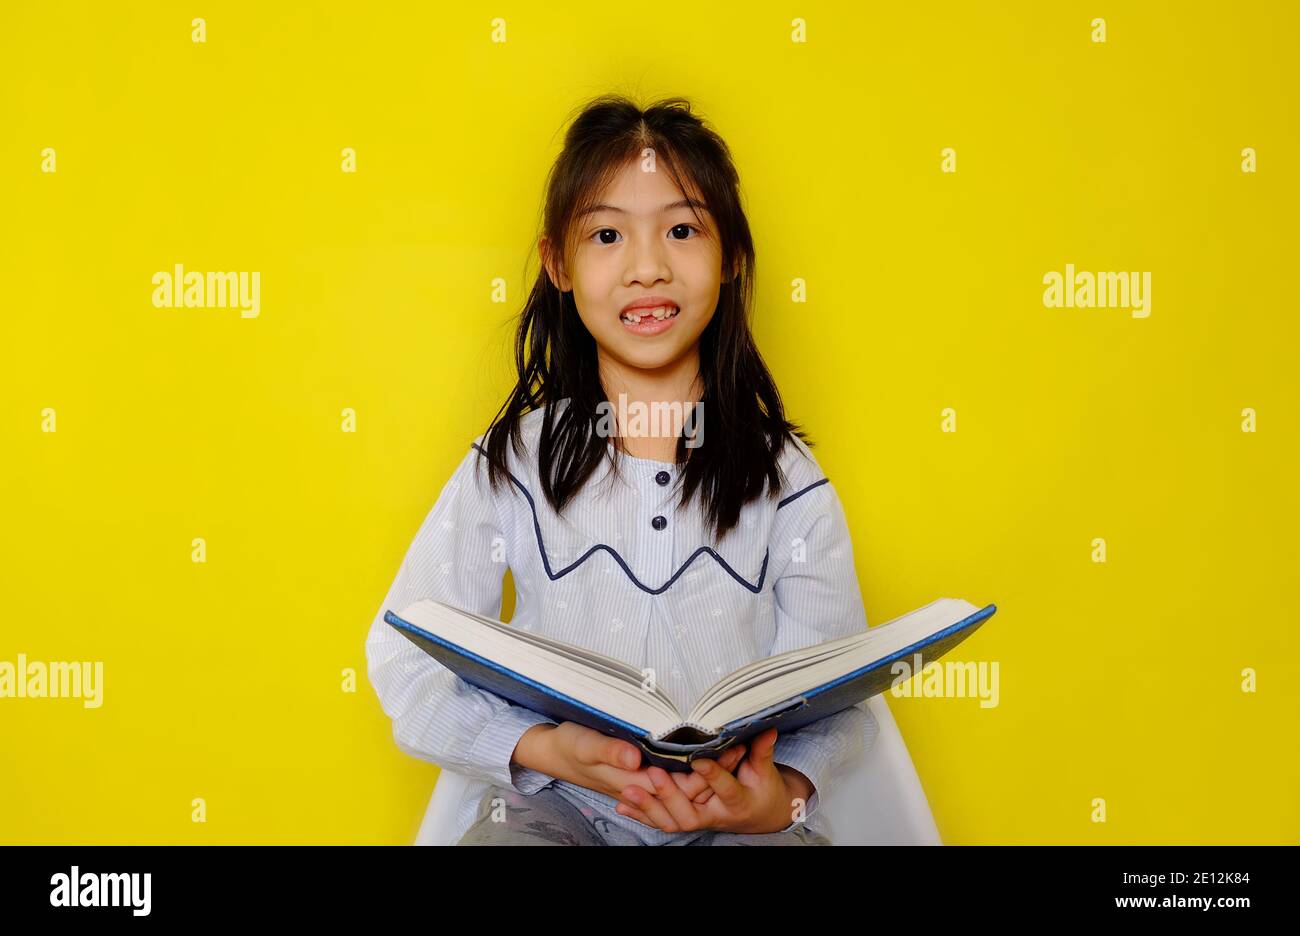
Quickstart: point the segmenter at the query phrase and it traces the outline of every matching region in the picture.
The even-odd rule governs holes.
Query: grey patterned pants
[[[457,845],[637,845],[641,842],[629,831],[606,822],[595,825],[576,807],[555,790],[548,787],[528,796],[494,786],[482,797],[475,820]],[[673,841],[668,844],[772,846],[831,845],[829,838],[797,825],[789,831],[748,834],[703,830],[693,837]],[[494,815],[493,802],[498,797],[504,802],[504,821],[497,821],[503,814]]]

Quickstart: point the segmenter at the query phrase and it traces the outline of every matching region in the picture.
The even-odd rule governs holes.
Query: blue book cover
[[[427,625],[434,620],[429,611],[499,628],[499,632],[520,636],[520,648],[535,647],[540,639],[499,622],[473,615],[429,598],[398,614],[386,609],[384,620],[444,666],[469,683],[559,722],[571,721],[640,746],[646,762],[671,771],[690,771],[690,761],[698,757],[718,757],[723,751],[775,726],[782,735],[852,706],[889,688],[899,676],[895,664],[904,661],[911,676],[967,638],[997,610],[993,603],[980,607],[955,599],[942,599],[856,636],[831,642],[840,645],[855,644],[858,660],[868,653],[869,661],[713,729],[682,717],[678,723],[659,736],[647,725],[611,715],[599,707],[518,672],[416,624],[406,618],[420,617]],[[792,660],[805,656],[812,658],[831,643],[803,648],[781,655]],[[574,647],[568,665],[589,666],[594,653]],[[860,638],[888,628],[895,629],[868,644]],[[554,641],[544,641],[551,648],[568,646]],[[621,661],[609,661],[613,666],[628,669]],[[639,675],[625,677],[633,684]],[[880,646],[888,651],[874,656]]]

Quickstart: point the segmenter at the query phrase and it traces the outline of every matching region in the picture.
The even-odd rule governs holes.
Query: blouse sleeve
[[[487,482],[486,462],[478,467],[479,451],[471,447],[422,523],[371,626],[366,644],[368,675],[386,714],[392,719],[395,743],[407,754],[439,764],[444,768],[526,794],[536,793],[556,778],[510,762],[520,737],[535,724],[556,724],[553,720],[465,682],[383,620],[386,609],[396,612],[423,598],[434,598],[478,614],[499,617],[503,592],[505,533]]]
[[[840,500],[828,481],[800,497],[805,503],[791,529],[793,541],[782,541],[781,548],[792,548],[793,556],[773,586],[776,617],[776,635],[771,655],[821,643],[866,631],[867,622],[856,573],[849,531]],[[773,754],[774,762],[794,768],[811,780],[815,789],[805,806],[805,820],[819,809],[821,792],[828,789],[864,756],[874,743],[879,727],[865,700],[852,707],[783,735],[779,731]],[[783,832],[799,824],[793,821]]]

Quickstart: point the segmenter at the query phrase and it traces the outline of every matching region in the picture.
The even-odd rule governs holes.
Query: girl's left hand
[[[702,774],[695,772],[675,772],[666,772],[676,783],[686,797],[697,804],[702,804],[714,795],[714,791]],[[725,751],[715,762],[729,772],[733,772],[744,756],[747,745],[740,743]]]
[[[620,795],[617,812],[635,819],[650,827],[671,833],[704,829],[745,833],[765,833],[779,831],[790,825],[794,816],[793,804],[796,798],[806,800],[811,794],[810,784],[796,773],[803,783],[787,780],[787,775],[771,760],[778,731],[772,728],[753,738],[749,754],[734,776],[704,757],[693,762],[693,770],[707,781],[715,794],[701,805],[691,801],[668,773],[657,767],[647,768],[658,794],[653,796],[638,786],[627,786]]]

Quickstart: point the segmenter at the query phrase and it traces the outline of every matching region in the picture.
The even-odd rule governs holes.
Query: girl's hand
[[[702,774],[693,770],[689,772],[668,772],[686,797],[696,804],[702,804],[714,795],[714,790]],[[733,772],[736,766],[742,759],[747,745],[740,743],[726,750],[716,761],[725,771]]]
[[[638,769],[641,762],[641,750],[629,742],[600,733],[577,723],[565,721],[555,725],[535,725],[523,734],[512,759],[521,765],[536,769],[551,776],[615,798],[620,790],[634,786],[650,792],[655,789],[647,771]]]
[[[794,817],[793,802],[811,796],[811,785],[796,772],[788,774],[777,768],[771,757],[778,732],[771,728],[754,738],[749,757],[741,765],[735,776],[706,759],[693,761],[693,770],[705,778],[715,795],[702,804],[693,803],[677,785],[669,780],[667,772],[655,767],[647,768],[657,793],[651,795],[638,785],[630,785],[620,792],[617,811],[652,827],[668,832],[691,831],[706,829],[746,833],[763,833],[779,831],[790,825]]]
[[[638,769],[642,759],[642,750],[632,743],[600,733],[574,722],[563,722],[556,725],[536,725],[525,732],[514,753],[513,762],[617,799],[624,789],[635,786],[650,795],[656,791],[649,771]],[[705,778],[695,773],[674,774],[683,778],[678,790],[688,798],[704,796],[704,801],[713,797],[713,790]],[[725,772],[732,770],[743,755],[743,747],[738,745],[739,751],[727,750],[719,760]]]

